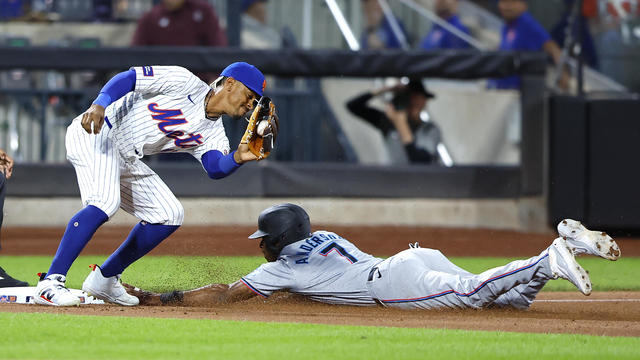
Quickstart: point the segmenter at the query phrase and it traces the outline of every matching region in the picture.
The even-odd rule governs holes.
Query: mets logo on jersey
[[[159,130],[163,132],[166,137],[173,139],[176,146],[182,148],[190,148],[202,144],[202,136],[199,134],[186,133],[182,131],[169,129],[169,127],[175,126],[187,123],[187,121],[184,117],[182,111],[179,109],[158,109],[158,103],[150,103],[147,108],[153,113],[152,118],[157,121],[159,121],[158,126]]]

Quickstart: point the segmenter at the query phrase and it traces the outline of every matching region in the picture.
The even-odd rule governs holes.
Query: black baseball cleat
[[[30,285],[27,282],[21,281],[13,278],[9,275],[6,272],[1,266],[0,269],[0,288],[5,287],[26,287]]]

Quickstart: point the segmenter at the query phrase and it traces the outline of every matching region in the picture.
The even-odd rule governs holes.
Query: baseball
[[[265,120],[258,122],[257,130],[257,134],[261,136],[264,136],[267,129],[269,125],[268,121],[263,121]]]

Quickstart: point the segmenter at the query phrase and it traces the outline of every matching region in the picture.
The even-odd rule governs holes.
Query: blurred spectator
[[[220,27],[218,18],[212,6],[202,0],[162,0],[162,2],[143,15],[139,21],[133,38],[132,45],[137,46],[227,46],[227,39],[224,30]],[[206,82],[211,82],[217,78],[217,74],[209,73],[197,73],[196,75]]]
[[[26,5],[27,1],[21,0],[0,0],[0,20],[4,21],[21,17],[25,14],[24,8],[27,4]]]
[[[378,0],[362,0],[361,2],[365,20],[365,29],[361,37],[360,43],[362,49],[373,49],[396,48],[402,48],[402,41],[396,36],[388,19],[386,18]],[[404,26],[398,18],[396,20],[406,40],[407,38],[406,32]]]
[[[155,46],[167,45],[188,46],[227,46],[227,39],[224,30],[220,27],[218,18],[212,6],[202,0],[162,0],[162,2],[154,7],[140,18],[131,44],[142,46],[148,45]]]
[[[279,48],[282,44],[282,39],[279,33],[273,29],[267,26],[267,0],[242,0],[242,24],[241,43],[243,48]]]
[[[462,49],[469,48],[470,44],[460,38],[439,24],[434,24],[429,32],[421,42],[421,48],[426,50],[437,49]],[[457,15],[459,0],[435,0],[435,13],[453,27],[470,36],[470,30],[462,23]]]
[[[498,0],[498,9],[505,22],[502,31],[501,43],[499,49],[503,50],[544,51],[550,55],[557,64],[562,58],[562,51],[558,45],[552,40],[549,34],[533,17],[527,10],[528,6],[526,0]],[[520,87],[520,76],[512,76],[504,78],[490,81],[489,86],[494,88],[503,89],[515,89]],[[568,86],[568,74],[565,73],[561,80],[561,87],[566,89]]]
[[[435,163],[437,159],[437,146],[441,141],[440,130],[434,122],[421,120],[421,112],[426,108],[428,100],[436,96],[426,89],[420,80],[411,80],[408,85],[399,85],[384,87],[378,90],[362,94],[348,101],[347,106],[350,112],[369,123],[380,130],[386,138],[389,151],[394,163],[401,162],[401,158],[415,163]],[[372,98],[388,93],[392,94],[392,100],[387,104],[384,112],[366,105]],[[399,142],[403,147],[396,146]]]
[[[584,12],[588,11],[588,6],[592,7],[594,5],[590,2],[583,2],[583,9],[580,9],[578,16],[582,19],[581,24],[578,18],[573,19],[572,27],[570,30],[570,35],[574,43],[578,42],[580,30],[582,33],[582,40],[580,46],[580,51],[583,59],[588,66],[598,69],[598,57],[593,38],[590,31],[587,17]],[[554,27],[551,32],[552,37],[561,47],[565,47],[565,38],[574,6],[575,6],[575,0],[564,0],[565,10],[560,21]],[[570,53],[575,56],[576,54],[572,52],[576,49],[570,49]]]
[[[13,159],[0,148],[0,228],[3,220],[3,209],[6,190],[6,181],[11,178],[13,169]],[[0,266],[0,287],[19,287],[28,286],[28,283],[17,280],[8,275],[4,269]]]
[[[113,17],[112,12],[112,0],[93,0],[93,5],[92,20],[99,22],[106,22],[111,21]]]

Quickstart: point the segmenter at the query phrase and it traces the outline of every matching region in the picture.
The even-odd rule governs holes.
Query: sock
[[[106,213],[93,205],[89,205],[74,215],[69,222],[47,274],[59,274],[66,275],[70,267],[82,250],[92,237],[95,232],[102,224],[109,219]]]
[[[150,224],[144,222],[140,222],[134,227],[125,241],[103,264],[100,268],[104,277],[111,277],[121,273],[131,264],[152,250],[166,238],[179,228],[179,225],[172,225]]]

